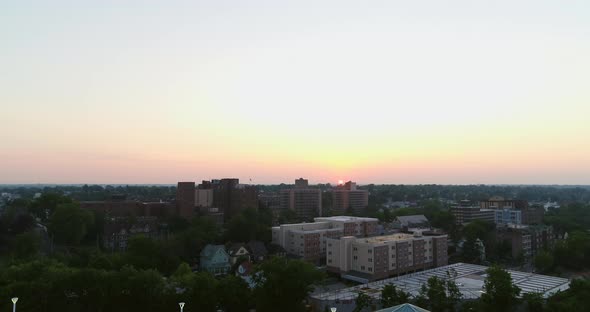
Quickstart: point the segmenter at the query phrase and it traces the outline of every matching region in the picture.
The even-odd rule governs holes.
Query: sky
[[[240,1],[219,0],[203,1],[104,0],[100,1],[22,1],[0,0],[0,183],[170,183],[236,176],[246,183],[293,183],[294,178],[307,177],[312,184],[352,180],[361,183],[421,184],[590,184],[590,1],[495,0],[401,1],[296,0]]]

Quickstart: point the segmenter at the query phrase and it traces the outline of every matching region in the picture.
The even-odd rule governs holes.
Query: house
[[[250,253],[244,244],[238,243],[231,245],[228,250],[229,257],[230,261],[230,264],[233,265],[241,258],[250,261]]]
[[[259,241],[253,241],[255,240],[248,242],[247,246],[250,252],[251,260],[254,262],[262,262],[267,257],[268,253],[268,251],[265,246],[263,242]]]
[[[424,309],[414,305],[407,303],[406,303],[392,307],[376,311],[377,312],[429,312],[429,310]]]
[[[408,216],[399,216],[394,219],[393,223],[395,228],[406,230],[412,228],[431,228],[428,219],[423,215],[410,215]]]
[[[228,273],[231,267],[229,260],[230,256],[226,251],[224,245],[213,245],[209,244],[201,251],[200,256],[200,265],[201,271],[209,272],[215,275],[220,275]]]

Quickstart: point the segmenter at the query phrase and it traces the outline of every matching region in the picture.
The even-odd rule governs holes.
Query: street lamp
[[[336,312],[337,310],[337,308],[336,307],[332,307],[331,309],[330,307],[331,312]]]
[[[183,312],[183,307],[184,309],[185,302],[179,302],[180,312]]]
[[[15,297],[11,299],[11,300],[13,304],[13,312],[17,311],[16,310],[16,304],[18,300],[18,297]]]

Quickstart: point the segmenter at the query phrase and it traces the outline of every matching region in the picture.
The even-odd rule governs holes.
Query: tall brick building
[[[303,220],[311,220],[315,217],[322,216],[322,194],[320,189],[318,188],[309,187],[307,180],[301,178],[295,181],[295,187],[291,189],[281,190],[280,195],[280,206],[282,210],[290,209],[296,213],[297,217]]]
[[[332,214],[345,214],[349,212],[360,213],[366,209],[368,205],[368,199],[369,195],[368,191],[364,190],[357,189],[356,183],[350,181],[342,185],[337,186],[332,192]]]

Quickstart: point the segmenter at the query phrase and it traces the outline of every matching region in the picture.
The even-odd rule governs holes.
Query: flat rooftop
[[[375,244],[376,243],[383,243],[392,241],[396,241],[409,240],[416,238],[413,234],[403,233],[397,233],[393,234],[381,236],[378,236],[366,238],[361,238],[357,239],[357,242],[362,242]],[[421,236],[417,238],[424,238]]]
[[[414,297],[418,295],[422,284],[425,284],[430,277],[435,276],[443,279],[447,279],[455,272],[456,274],[454,279],[459,289],[463,295],[463,299],[475,299],[481,296],[486,275],[485,271],[489,267],[463,263],[454,264],[383,280],[364,284],[353,287],[312,295],[311,297],[317,300],[324,301],[349,300],[355,300],[359,293],[362,292],[376,299],[380,299],[381,291],[385,285],[392,284],[408,293]],[[508,270],[512,277],[513,283],[522,289],[521,295],[527,293],[542,293],[545,298],[558,291],[568,290],[570,281],[564,278],[542,275],[524,272]]]
[[[347,216],[333,216],[331,217],[318,217],[314,218],[314,220],[319,221],[333,221],[338,222],[357,221],[378,221],[378,219],[374,218],[361,217]]]

